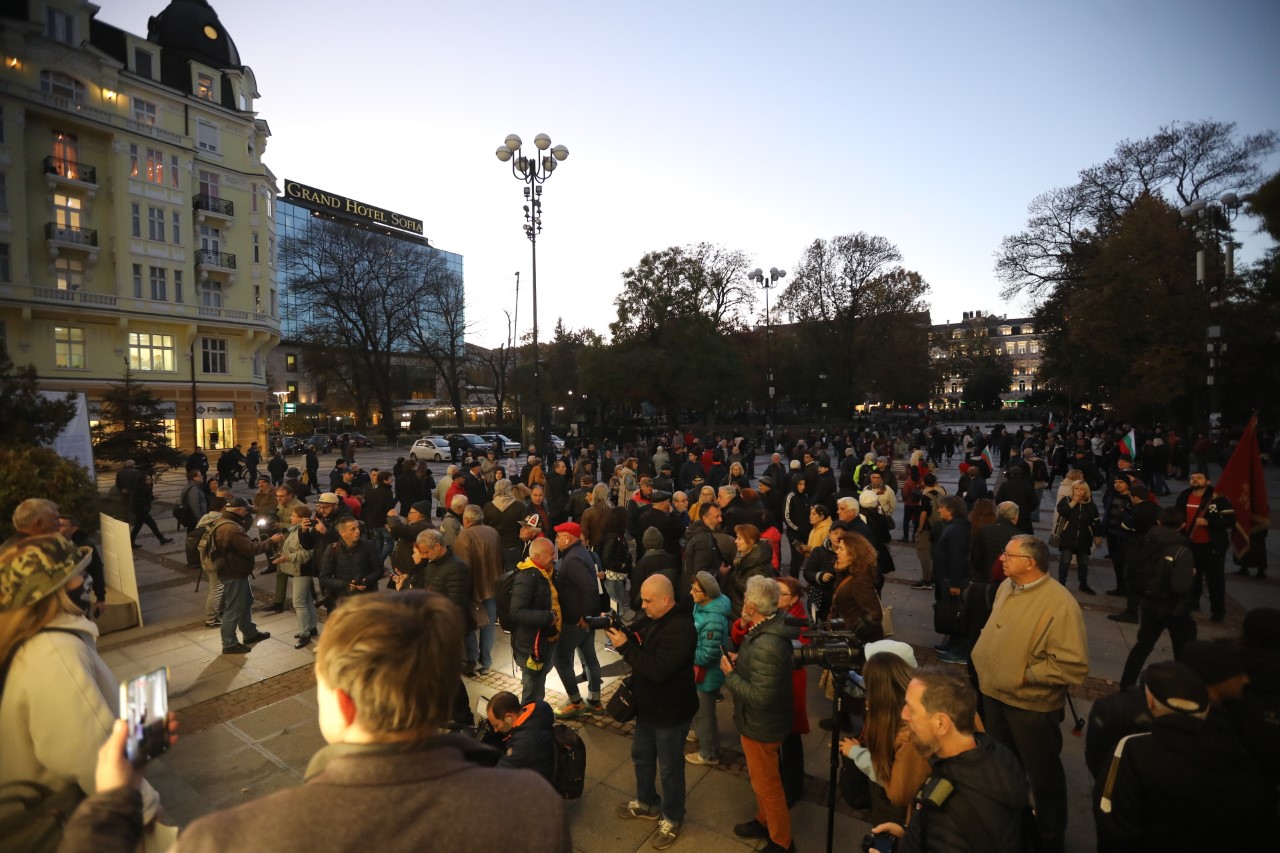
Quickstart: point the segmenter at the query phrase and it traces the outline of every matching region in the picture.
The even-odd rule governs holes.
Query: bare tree
[[[436,254],[427,265],[421,276],[421,285],[417,294],[417,320],[406,328],[407,342],[432,363],[445,387],[444,391],[455,413],[456,426],[460,429],[464,426],[464,407],[467,391],[467,371],[470,361],[465,339],[471,325],[466,321],[464,288],[461,277],[447,267],[442,256]]]

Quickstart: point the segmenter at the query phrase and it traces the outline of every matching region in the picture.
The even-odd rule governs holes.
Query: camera
[[[833,641],[825,643],[807,646],[793,641],[793,666],[798,667],[815,665],[830,669],[849,669],[854,667],[857,662],[855,651],[847,641]]]
[[[594,616],[584,616],[583,620],[587,629],[593,631],[611,628],[621,631],[625,629],[620,618],[616,613],[611,612],[606,614]]]
[[[861,845],[861,850],[865,853],[892,853],[896,848],[897,839],[889,833],[885,832],[868,834],[863,838]]]
[[[784,616],[784,624],[789,627],[799,627],[813,630],[836,631],[840,631],[844,629],[845,625],[845,620],[840,618],[832,618],[824,622],[803,617],[791,616]]]

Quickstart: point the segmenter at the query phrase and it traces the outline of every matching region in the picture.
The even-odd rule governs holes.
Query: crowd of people
[[[1070,689],[1090,672],[1084,614],[1070,589],[1094,596],[1088,574],[1103,541],[1124,607],[1114,620],[1138,624],[1120,693],[1097,703],[1088,728],[1100,850],[1150,850],[1144,845],[1157,832],[1170,840],[1159,849],[1257,841],[1276,828],[1277,613],[1252,612],[1239,643],[1197,641],[1193,614],[1207,597],[1209,620],[1225,619],[1225,563],[1234,507],[1208,481],[1201,444],[1155,429],[1137,448],[1120,440],[1129,430],[1095,422],[984,432],[923,425],[918,429],[852,429],[763,439],[667,433],[599,450],[593,443],[572,445],[543,457],[536,451],[466,455],[437,484],[425,463],[399,458],[390,470],[364,469],[346,452],[335,462],[324,484],[312,450],[299,469],[275,464],[239,497],[198,451],[190,460],[175,516],[187,528],[188,560],[209,577],[205,625],[220,630],[224,655],[245,655],[269,635],[254,624],[249,577],[276,573],[273,601],[259,609],[282,612],[290,593],[299,649],[316,642],[321,728],[330,745],[313,760],[306,785],[195,822],[181,837],[182,850],[315,836],[305,817],[382,778],[397,806],[351,823],[349,837],[417,839],[465,798],[499,784],[521,792],[510,814],[525,832],[538,828],[527,849],[569,849],[565,809],[548,786],[524,775],[486,776],[528,769],[549,781],[554,771],[554,722],[605,711],[595,632],[622,658],[634,704],[635,797],[617,807],[617,816],[654,822],[653,848],[676,844],[686,820],[685,768],[722,760],[716,704],[730,702],[754,794],[754,814],[733,828],[744,839],[760,839],[768,851],[794,850],[791,809],[804,793],[803,734],[810,729],[806,668],[795,663],[793,647],[809,643],[814,631],[836,626],[860,650],[854,700],[819,722],[869,784],[868,814],[876,837],[900,850],[1064,850],[1068,816],[1061,727]],[[89,569],[93,551],[58,536],[57,506],[39,499],[23,502],[13,520],[19,532],[0,554],[0,659],[11,662],[0,737],[24,746],[8,751],[0,781],[34,778],[57,788],[72,779],[88,795],[67,828],[66,849],[112,849],[157,816],[154,793],[113,760],[118,735],[108,672],[94,650],[94,624],[85,618],[101,585]],[[911,547],[921,560],[912,590],[931,591],[939,665],[920,667],[913,647],[887,637],[885,577],[897,571],[894,554]],[[25,724],[28,708],[51,699],[25,683],[53,655],[72,679],[41,689],[78,692],[64,713],[95,721],[82,727],[74,754],[46,763],[34,746],[49,735]],[[508,632],[521,690],[489,697],[485,743],[438,734],[469,722],[464,678],[489,673],[498,627]],[[1167,805],[1205,793],[1178,781],[1204,773],[1224,778],[1211,795],[1250,803],[1251,814],[1227,824],[1170,828]],[[116,483],[146,524],[152,497],[144,472]],[[1176,660],[1145,665],[1162,631],[1169,631]],[[558,673],[568,700],[553,709],[546,701],[546,675]],[[1241,571],[1266,576],[1265,541]],[[954,463],[957,491],[948,494],[939,475]],[[1053,520],[1048,538],[1034,534],[1042,513]],[[503,839],[500,825],[466,831]],[[1168,483],[1186,478],[1189,487],[1173,497]],[[11,773],[8,754],[29,754]]]

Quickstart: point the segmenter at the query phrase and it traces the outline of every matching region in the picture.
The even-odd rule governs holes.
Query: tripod
[[[834,822],[841,754],[839,750],[840,730],[840,721],[845,718],[846,704],[852,699],[846,688],[850,682],[849,669],[824,666],[827,671],[831,673],[833,680],[834,697],[833,722],[831,741],[827,804],[826,853],[833,853]]]

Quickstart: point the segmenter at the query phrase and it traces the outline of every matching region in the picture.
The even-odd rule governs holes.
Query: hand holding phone
[[[126,726],[125,755],[134,767],[140,767],[167,751],[170,743],[168,713],[168,674],[166,666],[120,683],[120,715]]]

